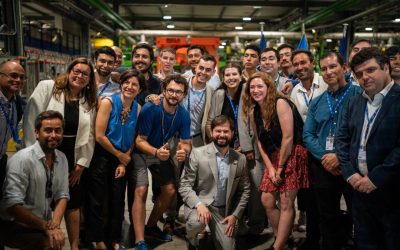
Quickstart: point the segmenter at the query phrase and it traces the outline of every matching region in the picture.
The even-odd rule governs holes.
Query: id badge
[[[364,175],[366,175],[368,173],[367,160],[365,146],[360,146],[358,156],[358,165],[360,172]]]
[[[326,150],[334,150],[334,137],[332,136],[327,136],[326,141]]]

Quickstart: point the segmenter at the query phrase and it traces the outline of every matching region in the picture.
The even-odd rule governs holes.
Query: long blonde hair
[[[277,91],[275,83],[270,76],[263,72],[257,72],[252,74],[247,81],[245,91],[242,96],[243,102],[242,111],[243,109],[243,120],[246,121],[249,113],[252,108],[257,104],[250,95],[250,84],[252,80],[258,78],[262,80],[266,86],[268,91],[266,97],[263,101],[260,107],[261,114],[264,121],[264,126],[269,127],[273,115],[276,111],[276,101],[278,97],[280,98],[289,99],[281,93]]]

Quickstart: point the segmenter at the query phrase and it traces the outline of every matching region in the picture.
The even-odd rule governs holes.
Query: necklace
[[[123,106],[123,108],[120,115],[120,119],[122,123],[123,126],[128,120],[129,119],[131,110],[130,107],[126,107],[125,109]]]

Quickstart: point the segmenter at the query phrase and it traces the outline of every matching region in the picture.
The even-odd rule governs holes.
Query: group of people
[[[352,45],[348,62],[337,52],[327,52],[316,62],[312,53],[306,50],[296,50],[286,43],[275,49],[249,45],[245,47],[241,65],[229,62],[221,71],[221,79],[217,73],[217,61],[200,46],[193,45],[186,49],[190,70],[181,74],[174,71],[176,51],[171,48],[162,49],[159,54],[160,71],[153,74],[151,66],[155,59],[153,48],[147,44],[137,44],[132,52],[132,69],[121,68],[122,50],[117,47],[102,47],[95,51],[93,64],[86,58],[77,58],[70,63],[65,73],[54,79],[39,82],[24,109],[23,101],[18,95],[26,78],[23,67],[15,60],[0,63],[0,157],[1,201],[0,206],[0,245],[23,249],[61,249],[65,244],[65,236],[59,226],[64,217],[71,249],[79,249],[80,231],[84,229],[86,241],[95,243],[95,249],[122,249],[122,226],[126,196],[134,237],[135,249],[149,249],[144,236],[166,242],[171,241],[179,209],[183,204],[188,249],[198,249],[199,235],[209,231],[216,249],[235,249],[237,234],[249,237],[260,235],[266,226],[266,216],[276,238],[269,249],[285,249],[295,221],[295,201],[297,196],[299,210],[306,214],[307,237],[302,249],[400,249],[400,201],[396,198],[400,191],[400,50],[395,46],[383,53],[368,40],[359,40]],[[152,179],[153,208],[146,223],[146,203],[149,185],[148,170]],[[6,146],[10,138],[26,147],[7,159]],[[342,212],[340,201],[343,194],[348,211]],[[23,137],[19,139],[18,122],[22,119]],[[321,74],[315,73],[315,63],[320,64]],[[161,230],[157,224],[162,218],[165,224]]]

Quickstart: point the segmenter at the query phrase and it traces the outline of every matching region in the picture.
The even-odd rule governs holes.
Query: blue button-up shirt
[[[336,151],[334,150],[326,150],[326,138],[330,135],[336,138],[337,132],[341,125],[341,118],[350,97],[360,94],[362,92],[360,87],[354,85],[350,82],[344,87],[331,94],[328,90],[313,100],[310,105],[304,127],[303,134],[303,140],[307,148],[315,158],[321,160],[323,155]],[[329,98],[334,115],[332,120],[327,99]],[[338,108],[337,104],[341,99],[347,90],[349,90]]]
[[[218,171],[217,192],[214,201],[212,204],[214,206],[221,207],[226,205],[227,183],[228,181],[230,168],[229,167],[229,151],[224,155],[222,155],[215,147],[217,166]]]
[[[6,209],[18,204],[22,205],[35,215],[42,219],[47,220],[51,219],[51,210],[50,205],[53,200],[57,201],[62,198],[69,199],[68,178],[68,165],[66,157],[61,151],[55,150],[55,158],[53,166],[52,191],[53,196],[50,198],[46,198],[46,189],[47,175],[44,163],[45,155],[38,142],[24,149],[19,151],[11,157],[7,164],[7,173],[3,189],[3,198],[0,202],[0,217],[4,220],[10,220],[14,219],[7,213]]]
[[[11,121],[14,128],[17,126],[17,113],[15,101],[15,95],[10,102],[8,100],[0,90],[0,106],[1,104],[0,111],[0,158],[1,158],[6,154],[8,142],[12,136],[12,131],[8,122],[8,120]],[[6,115],[8,115],[8,118],[6,118]]]

